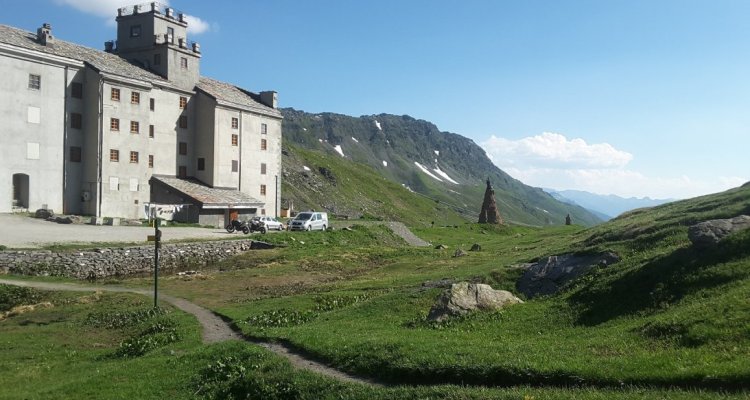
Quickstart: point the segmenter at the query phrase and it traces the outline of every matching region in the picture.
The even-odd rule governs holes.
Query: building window
[[[266,186],[265,184],[261,184],[260,187],[260,195],[265,196],[266,194]]]
[[[113,162],[119,162],[119,150],[111,149],[110,150],[110,161]]]
[[[179,166],[178,170],[178,174],[179,178],[186,178],[187,176],[187,170],[186,166]]]
[[[188,59],[185,57],[181,57],[180,61],[180,65],[182,69],[188,69]]]
[[[110,177],[109,180],[109,187],[111,191],[118,191],[119,189],[119,178],[117,177]]]
[[[168,27],[167,30],[167,39],[170,44],[173,44],[174,42],[174,30],[172,27]]]
[[[232,129],[238,129],[238,118],[234,117],[232,117],[231,121],[231,125]]]
[[[161,54],[154,54],[153,63],[155,65],[160,65],[161,63]]]
[[[267,124],[263,123],[261,125],[261,134],[267,134]]]
[[[140,104],[140,93],[138,92],[135,91],[131,92],[131,104]]]
[[[149,138],[154,138],[155,134],[155,129],[154,125],[149,125]]]
[[[232,160],[232,172],[238,172],[239,168],[239,165],[238,160]]]
[[[148,166],[149,168],[153,168],[154,166],[154,157],[153,155],[149,155],[148,158]]]
[[[200,171],[206,170],[205,169],[205,158],[198,158],[197,161],[197,170]]]
[[[150,111],[154,111],[155,109],[155,100],[154,98],[150,98],[149,101],[149,105]]]
[[[259,172],[263,175],[267,174],[266,173],[267,168],[266,163],[261,163],[261,169],[260,167],[261,172]]]
[[[113,131],[119,131],[120,124],[119,123],[119,119],[117,118],[111,118],[110,121],[110,130]]]
[[[187,116],[183,115],[179,117],[179,122],[178,120],[179,128],[187,129],[186,128],[188,127],[188,123]]]
[[[82,127],[82,115],[79,113],[70,113],[70,127],[76,129],[81,129]]]
[[[139,161],[139,153],[135,151],[131,151],[130,154],[130,163],[138,163]]]
[[[187,143],[185,142],[180,142],[179,145],[179,154],[182,155],[187,155],[188,151],[187,150]]]
[[[41,76],[39,75],[33,74],[29,74],[28,88],[34,90],[40,90],[41,86]]]
[[[181,109],[185,109],[187,104],[187,97],[180,96],[179,99],[179,108]]]
[[[111,91],[111,100],[114,101],[120,101],[120,89],[116,88],[112,88]]]
[[[141,35],[141,25],[139,24],[137,25],[132,25],[130,28],[130,37],[140,37]]]
[[[238,135],[236,134],[232,134],[231,137],[231,145],[234,146],[238,146]]]
[[[78,82],[72,82],[71,85],[71,97],[81,99],[83,95],[83,87],[82,83]]]
[[[261,150],[267,150],[267,143],[266,139],[261,139]]]
[[[130,124],[130,133],[137,134],[139,134],[139,122],[137,121],[131,121]]]
[[[266,209],[261,209],[261,215],[266,215]]]
[[[70,161],[73,162],[81,162],[82,151],[81,147],[73,146],[71,146],[69,152]]]

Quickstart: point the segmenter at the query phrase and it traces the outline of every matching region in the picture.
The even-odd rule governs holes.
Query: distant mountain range
[[[674,199],[652,199],[648,197],[638,198],[634,197],[626,198],[614,195],[603,195],[592,193],[586,191],[543,189],[548,193],[557,199],[565,203],[578,205],[591,211],[604,220],[608,220],[617,216],[626,211],[638,208],[651,207],[674,201]]]
[[[503,218],[514,223],[534,225],[558,225],[564,223],[566,214],[570,213],[575,223],[583,225],[597,224],[602,220],[584,208],[576,205],[559,201],[541,189],[528,186],[508,175],[493,164],[482,148],[469,139],[458,134],[441,131],[432,123],[410,117],[385,114],[355,117],[332,113],[313,113],[287,108],[281,110],[283,115],[283,135],[287,153],[284,163],[284,181],[292,184],[282,191],[285,201],[293,201],[298,207],[323,208],[335,213],[356,216],[359,212],[353,199],[332,199],[324,201],[323,196],[308,196],[314,192],[325,193],[321,182],[333,182],[320,165],[302,165],[303,159],[323,161],[309,153],[303,157],[295,149],[322,154],[337,162],[328,164],[343,171],[350,168],[338,161],[346,161],[374,171],[379,176],[432,202],[462,215],[469,221],[476,220],[481,207],[486,179],[490,179],[494,187],[499,208]],[[351,185],[364,188],[372,182],[356,182],[346,173]],[[339,186],[345,184],[339,178],[336,182]],[[335,187],[338,193],[343,193],[342,187]],[[316,187],[304,188],[315,183]]]

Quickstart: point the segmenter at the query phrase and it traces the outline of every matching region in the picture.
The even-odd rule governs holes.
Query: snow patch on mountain
[[[441,170],[439,169],[441,168],[437,167],[433,169],[434,172],[449,182],[454,184],[458,184],[458,182],[451,178],[448,174]]]
[[[426,174],[431,177],[438,181],[443,182],[443,180],[438,177],[431,172],[425,167],[419,163],[415,161],[414,164]]]
[[[346,157],[345,156],[342,149],[341,145],[336,145],[334,148],[335,151],[339,153],[342,157]]]

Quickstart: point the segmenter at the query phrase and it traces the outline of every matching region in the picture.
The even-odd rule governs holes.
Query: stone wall
[[[82,279],[92,279],[133,275],[147,275],[153,273],[154,261],[154,245],[145,246],[114,248],[103,248],[88,250],[55,252],[46,250],[0,251],[0,273],[39,276],[61,276]],[[167,273],[200,268],[251,249],[269,247],[265,243],[248,240],[231,240],[194,243],[162,244],[160,251],[160,270]]]

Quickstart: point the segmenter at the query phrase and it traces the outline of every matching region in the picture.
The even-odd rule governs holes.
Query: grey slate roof
[[[246,194],[235,189],[213,188],[208,186],[194,178],[183,179],[170,176],[160,175],[153,175],[152,179],[156,180],[178,191],[202,204],[204,208],[245,208],[263,206],[265,203]]]
[[[137,65],[131,63],[117,55],[79,45],[56,38],[53,46],[46,46],[38,43],[36,33],[30,32],[10,26],[0,24],[0,42],[19,47],[86,62],[98,71],[119,76],[131,78],[158,84],[167,84],[168,80]],[[280,111],[262,104],[258,95],[230,84],[202,76],[196,87],[216,99],[235,104],[242,107],[274,116],[281,117]]]
[[[37,42],[36,34],[13,27],[0,24],[0,42],[53,55],[70,58],[88,63],[99,71],[115,75],[132,78],[154,83],[167,83],[166,79],[131,63],[117,55],[79,45],[55,38],[54,46],[46,46]]]
[[[205,77],[201,77],[196,87],[216,99],[219,100],[236,104],[243,107],[252,109],[281,117],[280,111],[267,106],[261,103],[258,95],[245,90],[228,83]]]

